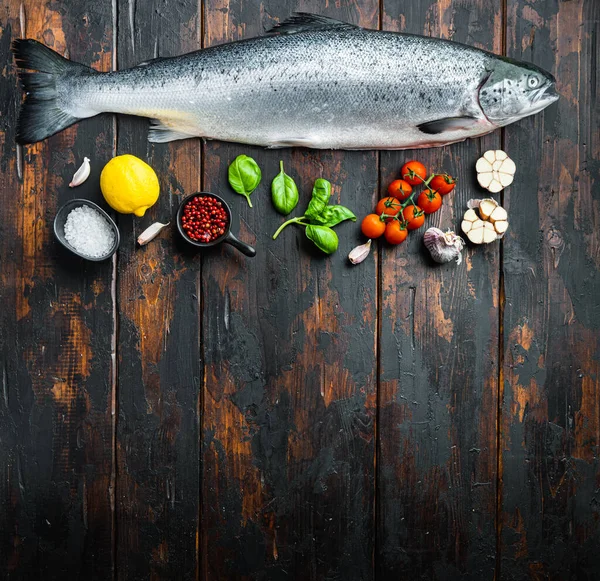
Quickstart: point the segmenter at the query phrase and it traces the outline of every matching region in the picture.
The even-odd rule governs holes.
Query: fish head
[[[497,57],[494,61],[491,72],[479,90],[479,101],[482,109],[488,120],[498,126],[504,126],[525,117],[539,112],[559,98],[555,88],[555,79],[551,74],[532,64],[515,61],[502,57]]]

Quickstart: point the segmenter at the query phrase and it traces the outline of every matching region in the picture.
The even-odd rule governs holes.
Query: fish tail
[[[25,101],[22,105],[19,117],[16,139],[18,143],[25,144],[38,142],[62,130],[78,121],[80,117],[75,116],[65,109],[64,104],[60,101],[57,85],[64,77],[83,72],[91,73],[92,69],[78,63],[72,62],[44,45],[32,39],[18,39],[13,42],[12,49],[16,63],[19,68],[19,77],[26,95]],[[38,72],[25,72],[25,68]]]

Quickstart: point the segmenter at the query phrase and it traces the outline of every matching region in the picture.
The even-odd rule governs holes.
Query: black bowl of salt
[[[88,200],[82,199],[73,199],[59,208],[54,221],[54,233],[57,239],[65,248],[84,259],[92,261],[103,261],[115,254],[120,242],[120,235],[116,224],[108,214],[96,204]]]

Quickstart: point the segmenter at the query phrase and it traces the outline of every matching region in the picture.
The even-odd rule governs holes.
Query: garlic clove
[[[512,159],[507,156],[505,160],[504,160],[502,164],[501,171],[502,173],[509,174],[513,177],[516,172],[516,165]]]
[[[488,198],[480,201],[479,208],[479,214],[483,220],[487,220],[496,208],[498,207],[498,203],[492,199]]]
[[[497,206],[491,213],[489,217],[489,221],[493,224],[497,221],[507,221],[508,217],[507,213],[505,209],[499,206]]]
[[[504,160],[508,158],[508,155],[502,150],[495,150],[494,153],[495,159],[498,160]]]
[[[507,174],[509,173],[499,172],[498,175],[498,180],[503,188],[506,187],[512,183],[514,178],[513,175]]]
[[[498,237],[493,225],[485,221],[483,229],[483,243],[487,244],[495,241]]]
[[[476,166],[476,171],[479,172],[490,172],[493,170],[492,163],[489,162],[486,158],[482,157],[477,161]]]
[[[70,183],[69,182],[69,187],[75,187],[80,185],[85,182],[88,178],[91,172],[90,161],[88,157],[84,157],[83,163],[75,173]]]
[[[493,179],[490,183],[487,189],[492,193],[496,193],[500,192],[503,188],[504,187],[500,181],[496,179]]]
[[[348,258],[352,264],[358,264],[365,260],[370,253],[371,245],[371,238],[364,244],[360,245],[356,247],[349,253]]]
[[[465,212],[464,216],[464,220],[469,220],[467,221],[473,222],[479,218],[474,210],[475,209],[470,209]]]
[[[495,150],[488,150],[483,154],[483,158],[487,160],[490,164],[491,166],[496,159],[498,150],[494,151]]]
[[[138,236],[137,241],[140,246],[142,246],[148,243],[152,240],[166,227],[171,223],[169,222],[165,224],[157,222],[147,228]]]
[[[461,226],[461,230],[466,234],[472,229],[475,222],[481,222],[478,217],[476,213],[473,209],[469,209],[465,212]]]
[[[507,231],[508,227],[508,221],[504,220],[500,221],[496,221],[494,224],[494,228],[499,235],[502,235]]]
[[[477,177],[479,184],[484,188],[488,189],[490,186],[493,180],[493,176],[491,172],[487,172],[483,173],[479,173]]]

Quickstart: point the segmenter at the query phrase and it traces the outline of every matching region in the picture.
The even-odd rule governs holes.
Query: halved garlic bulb
[[[468,205],[469,209],[465,212],[461,226],[462,231],[466,234],[468,239],[475,244],[483,244],[492,242],[497,239],[502,238],[508,227],[507,212],[493,199],[469,200]],[[478,210],[479,214],[475,211]]]
[[[476,166],[477,178],[480,185],[493,193],[497,193],[512,183],[516,170],[516,166],[512,159],[502,150],[489,150],[484,153],[482,157],[478,159]]]

